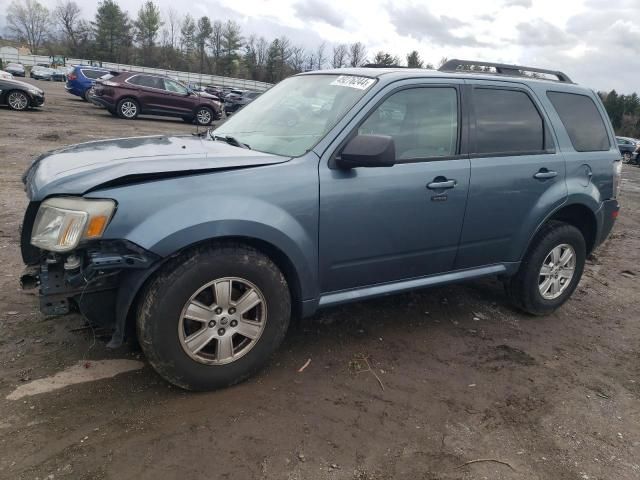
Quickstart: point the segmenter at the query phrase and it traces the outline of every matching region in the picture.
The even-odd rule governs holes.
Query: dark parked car
[[[195,122],[200,125],[208,125],[221,116],[221,105],[210,94],[195,92],[179,82],[164,76],[142,73],[126,72],[109,79],[98,82],[95,87],[93,101],[102,105],[111,113],[125,119],[135,119],[141,114],[181,117],[188,122]]]
[[[600,99],[592,90],[576,85],[563,73],[518,66],[451,60],[440,71],[360,68],[305,73],[283,80],[217,128],[202,135],[140,137],[83,143],[43,155],[33,162],[23,178],[29,199],[22,230],[22,256],[28,268],[22,278],[24,286],[40,285],[41,310],[48,315],[65,314],[76,306],[91,322],[114,328],[111,346],[121,345],[130,320],[137,325],[137,336],[150,364],[168,381],[185,389],[204,390],[240,382],[261,367],[283,340],[292,315],[309,316],[321,308],[399,292],[491,276],[502,278],[508,296],[519,309],[535,315],[546,315],[563,305],[578,286],[587,256],[609,235],[619,211],[617,196],[622,165],[611,125]],[[494,67],[497,74],[460,71],[460,67]],[[557,81],[533,78],[528,72],[557,76]]]
[[[25,69],[23,65],[18,63],[8,63],[4,69],[4,71],[10,73],[14,76],[19,77],[25,77]]]
[[[7,105],[12,109],[21,111],[33,107],[39,107],[43,105],[45,100],[43,91],[38,87],[22,81],[5,79],[0,79],[0,104]]]
[[[620,151],[623,156],[623,160],[626,164],[632,160],[634,151],[635,151],[639,144],[639,140],[626,137],[618,137],[617,135],[616,140]]]
[[[231,94],[225,97],[224,108],[226,114],[230,114],[234,113],[257,98],[261,94],[257,92],[244,91],[239,95],[233,95]]]
[[[67,75],[67,80],[65,88],[69,93],[80,97],[87,101],[90,101],[90,97],[89,93],[96,80],[105,75],[110,73],[110,71],[104,68],[82,65],[78,66],[75,66],[72,72]]]

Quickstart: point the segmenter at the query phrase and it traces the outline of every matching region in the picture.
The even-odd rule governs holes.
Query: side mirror
[[[359,167],[391,167],[396,163],[395,144],[393,138],[389,136],[379,135],[357,135],[347,143],[340,154],[336,159],[336,164],[339,168],[348,169]]]

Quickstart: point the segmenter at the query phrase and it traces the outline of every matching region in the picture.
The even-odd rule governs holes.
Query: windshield
[[[372,78],[343,75],[333,75],[319,74],[298,76],[284,80],[251,102],[213,132],[217,136],[229,136],[255,150],[285,156],[300,156],[308,151],[335,125],[375,82]]]

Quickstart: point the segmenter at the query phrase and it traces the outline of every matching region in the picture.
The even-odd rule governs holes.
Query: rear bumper
[[[115,109],[115,104],[109,98],[97,96],[96,97],[95,95],[91,97],[91,101],[99,106],[106,107],[104,108],[111,109]]]
[[[600,227],[596,241],[596,246],[597,246],[604,242],[610,234],[612,230],[619,213],[620,207],[619,202],[615,199],[604,201],[598,213],[600,220]]]

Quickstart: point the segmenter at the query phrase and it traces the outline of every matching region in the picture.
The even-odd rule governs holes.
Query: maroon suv
[[[106,80],[96,82],[94,96],[92,100],[106,108],[112,115],[127,119],[134,119],[140,114],[182,117],[187,123],[195,122],[200,125],[209,125],[212,121],[220,118],[223,106],[212,96],[203,92],[195,92],[179,82],[161,75],[143,73],[125,72]]]

